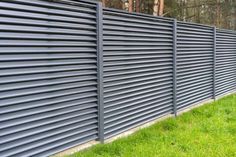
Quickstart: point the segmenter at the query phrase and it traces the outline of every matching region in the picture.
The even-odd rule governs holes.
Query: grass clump
[[[111,143],[102,145],[102,144],[97,145],[87,150],[79,152],[68,157],[236,157],[236,95],[231,95],[217,101],[203,106],[183,114],[175,119],[171,118],[158,123],[148,128],[143,129],[130,136],[117,140]]]

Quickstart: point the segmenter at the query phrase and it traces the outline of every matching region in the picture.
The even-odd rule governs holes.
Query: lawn
[[[167,119],[152,126],[141,130],[130,136],[117,140],[111,143],[102,145],[102,144],[97,145],[89,149],[70,156],[68,157],[236,157],[236,95],[230,95],[215,102],[207,104],[191,111],[183,114],[175,119],[171,118]]]

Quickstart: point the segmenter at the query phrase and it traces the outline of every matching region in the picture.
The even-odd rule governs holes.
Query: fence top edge
[[[127,11],[123,10],[121,10],[113,8],[108,8],[104,7],[103,10],[106,11],[117,13],[125,14],[133,16],[136,16],[151,18],[159,20],[162,20],[171,22],[175,20],[174,18],[163,17],[159,16],[155,16],[147,14],[134,12],[131,13]]]
[[[45,0],[49,2],[54,2],[67,4],[76,5],[86,5],[95,7],[99,2],[88,0]]]
[[[101,2],[89,0],[56,0],[58,1],[65,1],[76,2],[74,3],[79,2],[80,2],[92,4],[97,4]],[[55,1],[55,0],[54,0],[54,1]]]
[[[230,33],[232,33],[236,35],[236,30],[224,29],[216,28],[217,31],[225,32]]]
[[[201,27],[205,27],[210,28],[212,29],[216,27],[213,25],[209,25],[198,23],[192,22],[182,21],[178,21],[176,22],[180,24],[193,25]]]

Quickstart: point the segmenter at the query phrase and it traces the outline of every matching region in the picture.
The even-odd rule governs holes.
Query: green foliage
[[[171,118],[158,123],[148,128],[143,129],[128,137],[120,139],[112,143],[101,145],[103,144],[97,145],[89,149],[70,156],[71,157],[236,157],[236,95],[232,95],[213,103],[207,104],[199,108],[183,114],[175,119]]]

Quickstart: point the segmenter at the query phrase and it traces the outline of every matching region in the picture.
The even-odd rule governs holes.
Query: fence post
[[[213,43],[214,41],[213,48],[213,99],[216,100],[216,27],[213,27]]]
[[[173,24],[173,100],[174,114],[175,118],[177,115],[177,21],[178,20],[174,19]]]
[[[97,80],[98,86],[97,84],[98,98],[98,137],[100,142],[103,143],[104,141],[104,113],[103,94],[103,12],[102,3],[98,2],[97,5],[97,43]]]

